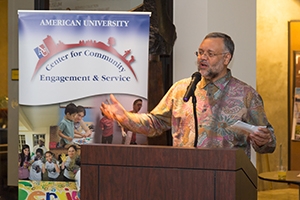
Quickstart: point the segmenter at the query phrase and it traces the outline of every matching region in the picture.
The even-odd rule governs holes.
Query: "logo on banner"
[[[44,44],[41,44],[41,45],[35,48],[34,50],[39,59],[44,57],[48,55],[49,51],[48,53],[48,50]]]
[[[74,49],[80,47],[91,47],[94,49],[100,49],[110,54],[95,52],[89,49],[82,51],[77,52],[72,50],[70,53],[60,57],[56,59],[52,65],[57,65],[62,62],[66,61],[69,59],[82,56],[98,58],[108,62],[113,65],[117,68],[119,72],[125,71],[125,65],[131,71],[137,81],[136,74],[131,65],[135,60],[135,58],[132,54],[129,59],[127,57],[131,54],[131,50],[125,50],[123,56],[113,47],[116,43],[115,38],[111,37],[108,40],[107,44],[99,41],[89,40],[85,41],[81,40],[77,43],[73,44],[65,44],[60,41],[57,45],[54,41],[52,37],[48,35],[43,41],[44,43],[35,48],[34,51],[39,59],[36,65],[32,78],[33,78],[38,71],[49,59],[62,52],[69,49]],[[122,62],[117,61],[109,55],[113,55],[120,59]],[[50,71],[52,66],[47,66],[45,70]]]

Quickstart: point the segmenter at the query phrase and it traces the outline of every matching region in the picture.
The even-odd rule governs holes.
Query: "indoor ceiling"
[[[33,132],[37,131],[42,130],[52,125],[56,125],[58,124],[59,116],[59,105],[50,105],[48,106],[40,106],[36,107],[30,106],[19,106],[19,131],[22,132]]]

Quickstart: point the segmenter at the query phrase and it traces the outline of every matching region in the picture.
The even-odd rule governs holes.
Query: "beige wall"
[[[277,148],[281,142],[282,143],[283,159],[284,164],[287,165],[288,159],[288,142],[290,139],[288,136],[288,68],[288,21],[296,19],[300,19],[300,1],[290,0],[257,0],[257,89],[264,99],[265,107],[269,120],[274,127],[277,139]],[[260,160],[260,164],[258,167],[259,172],[271,170],[275,170],[279,162],[279,149],[278,147],[273,154],[258,156],[258,160]],[[260,181],[260,189],[268,189],[283,186],[281,185],[272,184]],[[269,159],[269,165],[266,164]]]
[[[177,81],[183,78],[189,77],[197,70],[196,61],[196,57],[194,53],[205,36],[208,32],[218,31],[226,33],[232,37],[236,46],[235,54],[230,65],[234,76],[246,82],[255,88],[256,78],[256,54],[256,0],[249,0],[245,1],[237,0],[229,0],[225,1],[215,0],[191,0],[188,2],[180,0],[174,0],[174,23],[176,27],[177,37],[174,47],[174,62],[173,71],[174,73],[173,80]]]

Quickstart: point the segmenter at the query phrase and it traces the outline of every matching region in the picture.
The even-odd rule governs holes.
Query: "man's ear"
[[[226,53],[224,56],[224,65],[226,65],[226,66],[230,63],[232,55],[230,53]]]

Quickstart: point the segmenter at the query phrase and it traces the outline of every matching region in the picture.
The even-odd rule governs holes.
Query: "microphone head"
[[[198,72],[193,73],[192,75],[192,79],[193,79],[197,82],[199,82],[201,79],[201,73],[197,71]]]
[[[195,72],[192,76],[192,79],[188,87],[187,86],[187,90],[183,98],[184,103],[185,102],[188,102],[190,98],[194,93],[194,91],[196,87],[196,86],[201,79],[201,74],[199,72]]]

